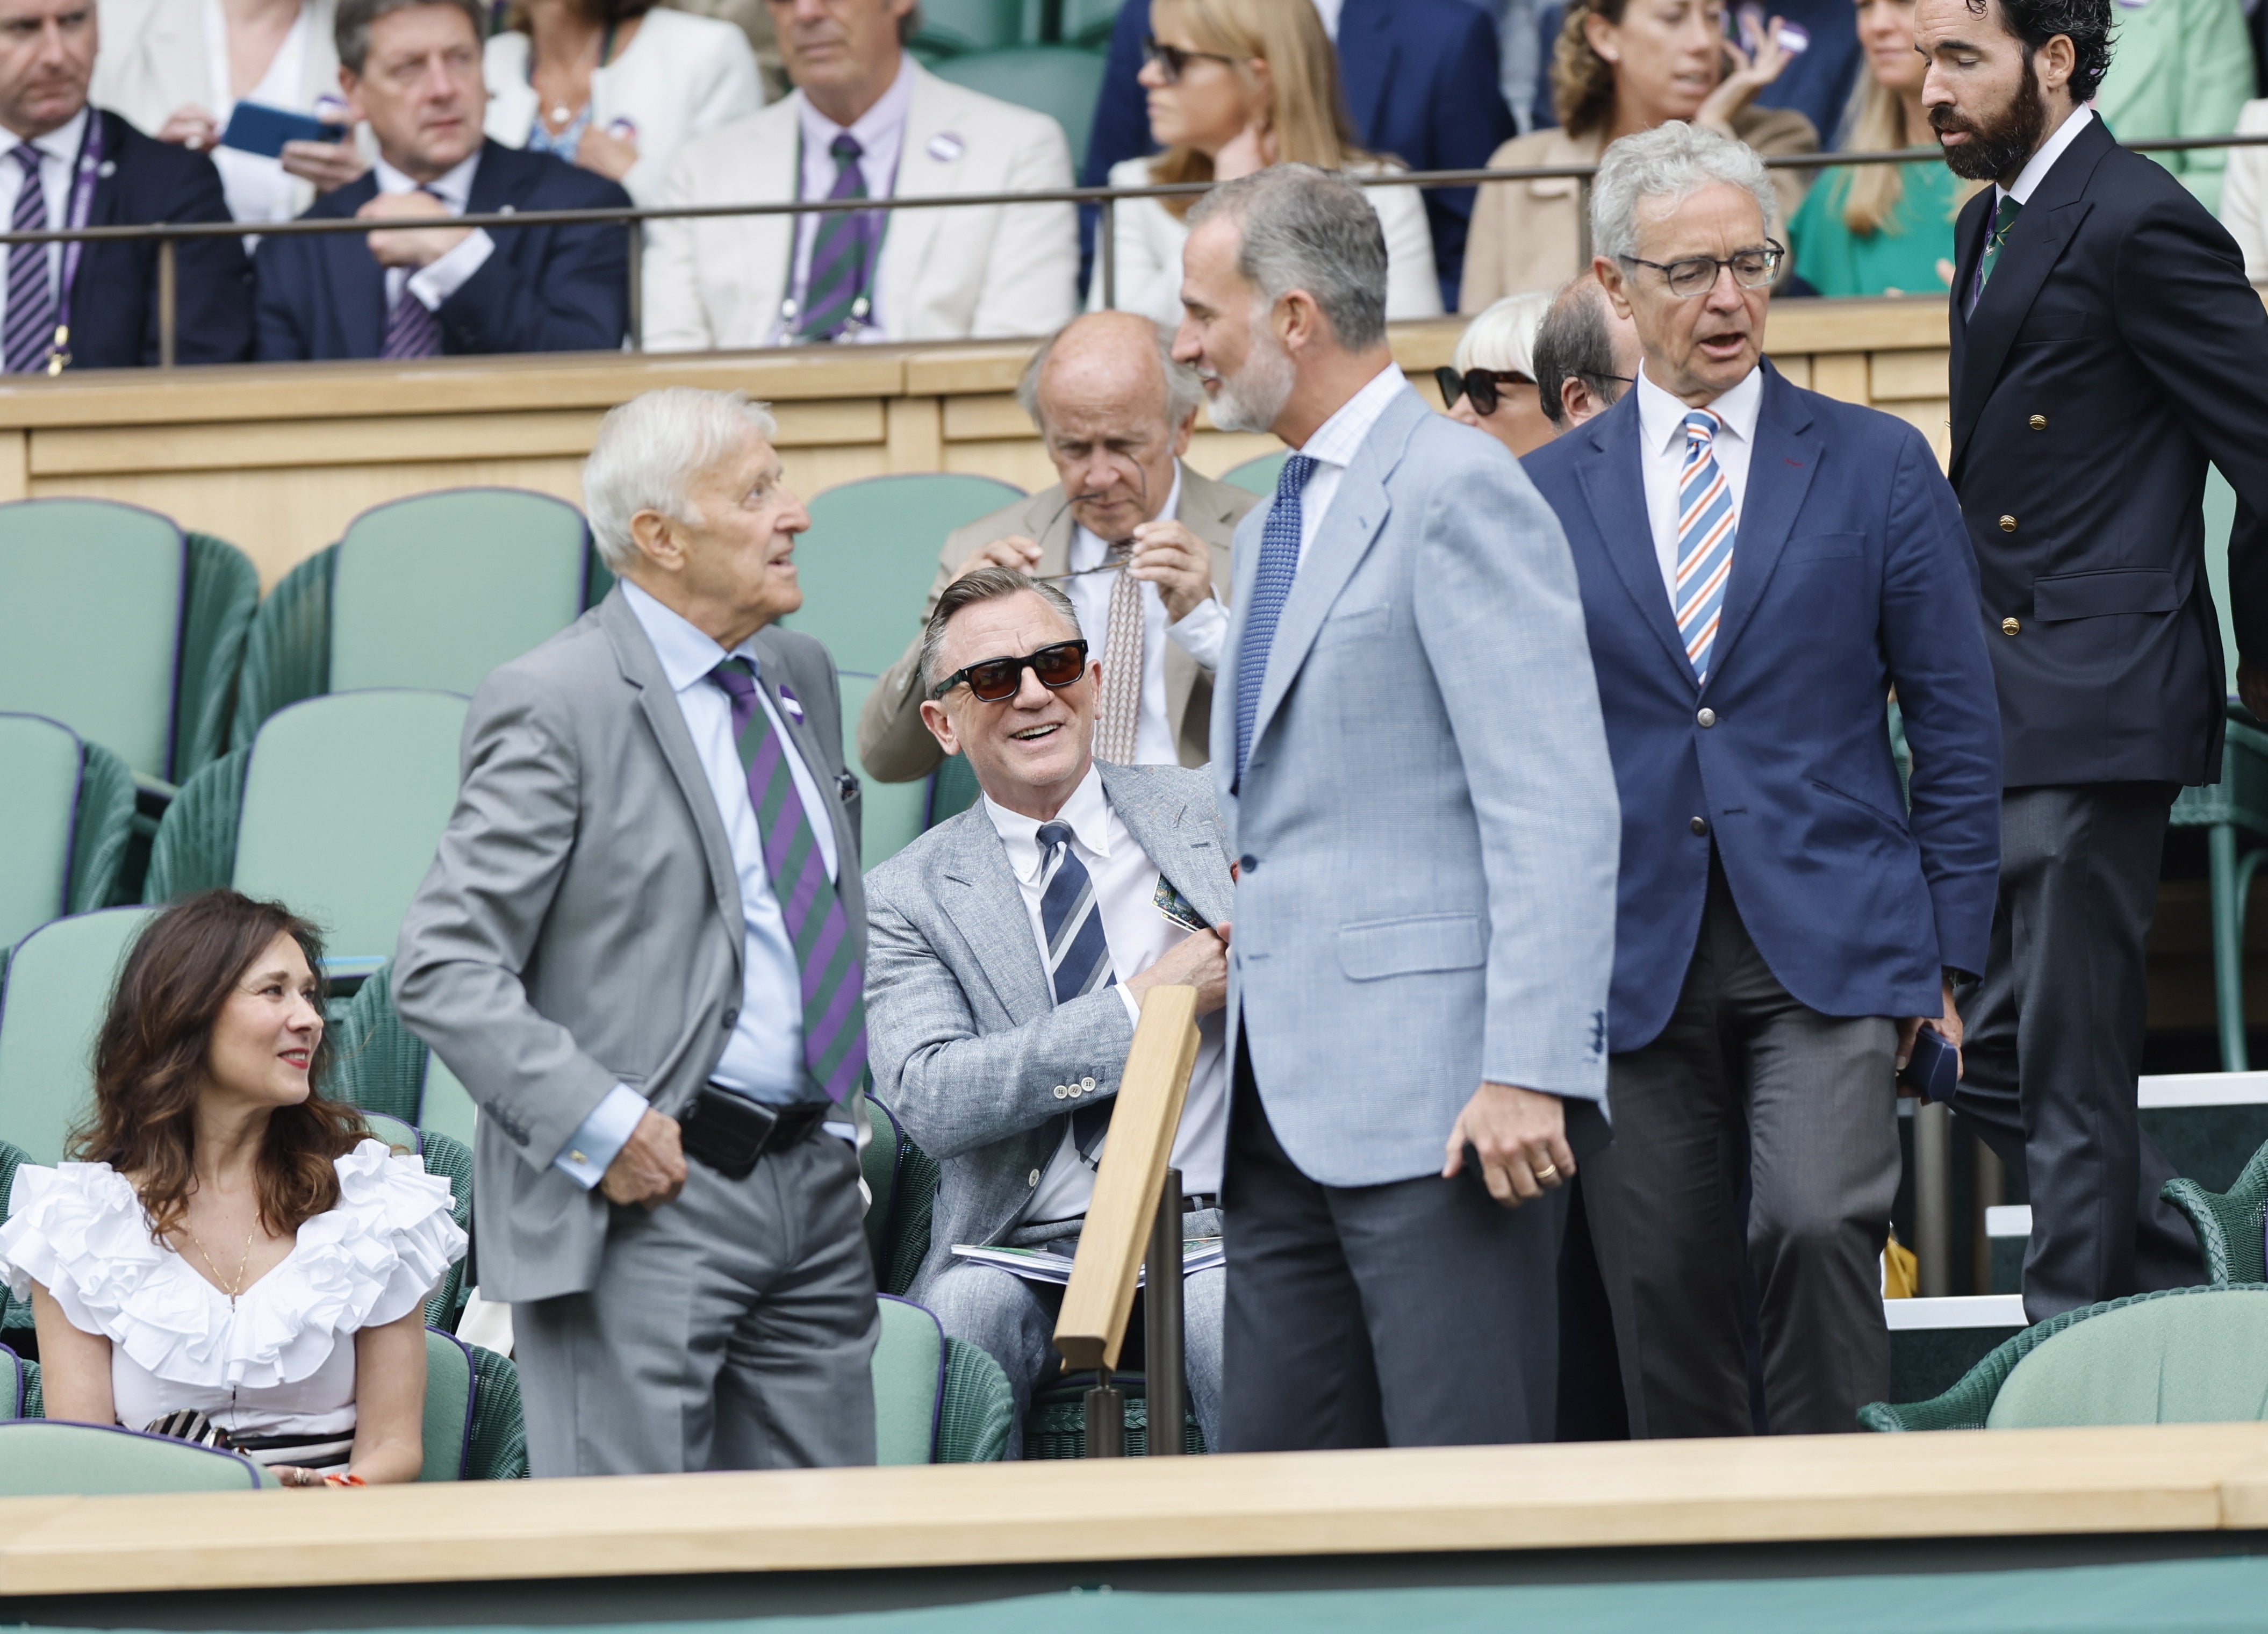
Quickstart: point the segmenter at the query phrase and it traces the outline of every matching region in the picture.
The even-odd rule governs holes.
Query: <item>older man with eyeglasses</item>
[[[1954,496],[1922,434],[1896,418],[1795,387],[1762,359],[1769,286],[1785,253],[1770,235],[1776,202],[1761,162],[1743,145],[1675,121],[1609,148],[1594,187],[1594,268],[1616,311],[1634,321],[1644,357],[1635,386],[1610,409],[1524,461],[1572,544],[1618,792],[1622,836],[1607,1094],[1615,1138],[1584,1167],[1585,1200],[1615,1321],[1633,1436],[1746,1435],[1754,1427],[1742,1327],[1744,1264],[1760,1290],[1765,1415],[1774,1433],[1850,1432],[1859,1406],[1889,1393],[1890,1358],[1877,1273],[1901,1168],[1894,1084],[1926,1021],[1958,1057],[1953,977],[1982,968],[1990,938],[1998,860],[1999,741],[1992,676],[1977,617],[1977,577]],[[1886,730],[1885,701],[1895,687],[1913,756],[1909,801]],[[1739,1200],[1744,1164],[1751,1190],[1743,1242]]]
[[[1012,567],[986,563],[961,575],[942,591],[920,640],[921,718],[944,754],[965,754],[983,793],[977,804],[920,837],[869,875],[868,1023],[878,1095],[943,1169],[928,1255],[909,1292],[939,1315],[947,1335],[983,1347],[1007,1373],[1017,1408],[1006,1456],[1015,1457],[1032,1393],[1057,1372],[1051,1335],[1062,1290],[956,1254],[962,1246],[1076,1252],[1144,990],[1160,983],[1197,988],[1201,1042],[1173,1153],[1182,1178],[1184,1238],[1216,1237],[1228,1105],[1222,1026],[1232,886],[1224,834],[1205,770],[1097,761],[1093,747],[1108,666],[1092,661],[1069,598]],[[1218,1447],[1223,1274],[1217,1267],[1189,1277],[1184,1292],[1189,1393],[1209,1446]]]

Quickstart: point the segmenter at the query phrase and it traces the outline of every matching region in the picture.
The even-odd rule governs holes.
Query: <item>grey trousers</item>
[[[1061,1362],[1052,1337],[1064,1290],[1032,1283],[990,1266],[962,1261],[949,1265],[929,1284],[921,1300],[938,1317],[946,1333],[985,1350],[1006,1373],[1014,1399],[1015,1414],[1005,1455],[1011,1461],[1020,1457],[1024,1419],[1037,1386],[1056,1377]],[[1211,1449],[1219,1450],[1224,1270],[1217,1268],[1184,1278],[1184,1370],[1189,1402]],[[1059,1226],[1012,1235],[1012,1245],[1075,1255],[1079,1232],[1063,1233]],[[1185,1237],[1219,1234],[1219,1211],[1202,1211],[1184,1215]]]
[[[1471,1165],[1454,1181],[1431,1176],[1369,1187],[1327,1187],[1300,1172],[1274,1135],[1240,1043],[1232,1102],[1225,1196],[1226,1263],[1221,1450],[1235,1452],[1545,1441],[1554,1435],[1557,1352],[1557,1262],[1566,1214],[1564,1189],[1513,1211],[1496,1203]]]
[[[2131,783],[2016,789],[2004,793],[2001,872],[1989,964],[1981,982],[1959,996],[1967,1031],[1963,1081],[1952,1106],[2026,1187],[2033,1214],[2023,1276],[2025,1310],[2033,1322],[2106,1299],[2203,1281],[2202,1259],[2188,1222],[2158,1194],[2173,1168],[2139,1126],[2136,1099],[2147,1005],[2145,956],[2174,784]]]
[[[679,1199],[655,1210],[615,1207],[598,1284],[591,1292],[513,1305],[515,1351],[524,1395],[531,1471],[536,1477],[872,1465],[876,1449],[871,1363],[880,1325],[853,1148],[823,1132],[763,1159],[745,1180],[730,1181],[696,1160]]]
[[[1632,1438],[1748,1435],[1755,1429],[1742,1326],[1743,1260],[1757,1278],[1767,1423],[1775,1433],[1852,1432],[1859,1407],[1889,1395],[1889,1353],[1878,1270],[1902,1167],[1895,1105],[1896,1023],[1885,1018],[1830,1018],[1800,1005],[1774,976],[1746,931],[1721,871],[1713,866],[1701,930],[1676,1006],[1661,1034],[1646,1047],[1610,1056],[1609,1100],[1615,1136],[1580,1171],[1588,1219],[1612,1310]],[[1737,1211],[1744,1151],[1752,1193],[1744,1243]]]

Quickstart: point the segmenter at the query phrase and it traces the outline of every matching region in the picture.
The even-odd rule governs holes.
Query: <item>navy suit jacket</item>
[[[88,224],[99,226],[171,222],[225,222],[231,219],[217,169],[210,156],[149,137],[116,113],[97,110],[103,131],[103,160],[90,207]],[[73,290],[69,350],[73,370],[153,365],[159,362],[158,251],[156,240],[89,242],[83,251]],[[182,364],[242,361],[250,351],[252,291],[249,267],[239,237],[232,234],[177,240],[177,360]]]
[[[497,247],[482,268],[438,307],[445,354],[456,355],[617,350],[624,338],[628,312],[626,230],[617,224],[492,230]],[[387,323],[386,275],[359,233],[266,237],[255,257],[259,360],[377,358],[382,350]],[[485,140],[468,202],[470,214],[630,206],[629,195],[616,184],[547,154],[530,153]],[[318,199],[303,218],[350,217],[378,192],[375,172]]]
[[[1498,84],[1498,49],[1493,18],[1468,0],[1345,0],[1337,36],[1339,71],[1351,116],[1366,148],[1419,170],[1478,168],[1516,130]],[[1103,186],[1113,164],[1154,151],[1146,112],[1146,94],[1136,80],[1149,22],[1149,0],[1127,0],[1116,17],[1082,180],[1086,185]],[[1454,313],[1474,195],[1471,188],[1428,189],[1425,198],[1446,310]]]
[[[1956,223],[1956,276],[1950,315],[1953,474],[1982,574],[1982,621],[1998,674],[2010,787],[2135,780],[2203,784],[2220,780],[2227,681],[2220,626],[2205,574],[2202,501],[2208,458],[2227,477],[2240,503],[2230,545],[2231,613],[2239,651],[2257,664],[2268,653],[2268,320],[2234,240],[2183,185],[2154,162],[2120,148],[2097,117],[2072,141],[2016,219],[1973,314],[1963,312],[1993,202],[1990,188],[1971,199]]]
[[[1941,967],[1983,970],[1995,904],[1999,837],[1999,737],[1984,635],[1968,614],[1977,579],[1953,494],[1920,433],[1889,416],[1793,387],[1769,367],[1710,677],[1698,687],[1675,627],[1647,518],[1635,390],[1605,414],[1529,455],[1523,465],[1563,524],[1574,556],[1622,813],[1616,947],[1609,1025],[1611,1050],[1631,1051],[1653,1041],[1672,1012],[1696,946],[1714,845],[1748,931],[1775,975],[1800,1003],[1830,1016],[1937,1014]],[[1886,696],[1896,687],[1913,764],[1909,810],[1886,730]]]

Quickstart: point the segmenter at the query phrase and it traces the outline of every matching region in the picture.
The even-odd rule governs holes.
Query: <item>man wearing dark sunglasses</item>
[[[1092,665],[1068,599],[1012,568],[983,564],[951,583],[925,624],[921,643],[922,720],[946,752],[965,754],[983,797],[881,865],[867,880],[873,953],[869,1027],[879,1096],[943,1169],[928,1255],[910,1290],[952,1336],[985,1349],[1006,1372],[1015,1397],[1008,1457],[1014,1458],[1032,1389],[1057,1370],[1051,1336],[1062,1292],[955,1255],[956,1244],[1074,1252],[1143,992],[1158,983],[1197,989],[1200,1045],[1173,1155],[1182,1178],[1184,1238],[1217,1237],[1227,1086],[1222,1040],[1232,882],[1209,777],[1200,770],[1098,762],[1091,749],[1108,669]],[[1189,1396],[1210,1446],[1218,1446],[1223,1273],[1217,1266],[1186,1279],[1185,1335]]]

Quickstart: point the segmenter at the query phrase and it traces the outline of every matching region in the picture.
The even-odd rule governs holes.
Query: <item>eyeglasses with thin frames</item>
[[[1224,54],[1189,49],[1161,43],[1152,35],[1145,35],[1143,45],[1145,64],[1155,63],[1160,67],[1166,83],[1171,85],[1180,81],[1189,63],[1194,61],[1212,61],[1233,66],[1240,60]]]
[[[1738,286],[1752,289],[1768,286],[1776,276],[1787,253],[1785,247],[1769,239],[1764,247],[1743,249],[1727,258],[1690,257],[1666,264],[1631,255],[1619,255],[1616,259],[1631,265],[1647,267],[1661,273],[1672,294],[1681,299],[1701,296],[1714,288],[1722,271],[1730,270]]]
[[[1012,699],[1020,689],[1023,672],[1028,668],[1048,688],[1059,690],[1072,684],[1086,673],[1088,645],[1083,638],[1046,645],[1027,655],[996,657],[966,666],[946,678],[931,689],[931,699],[939,701],[965,681],[977,701],[996,703]]]

